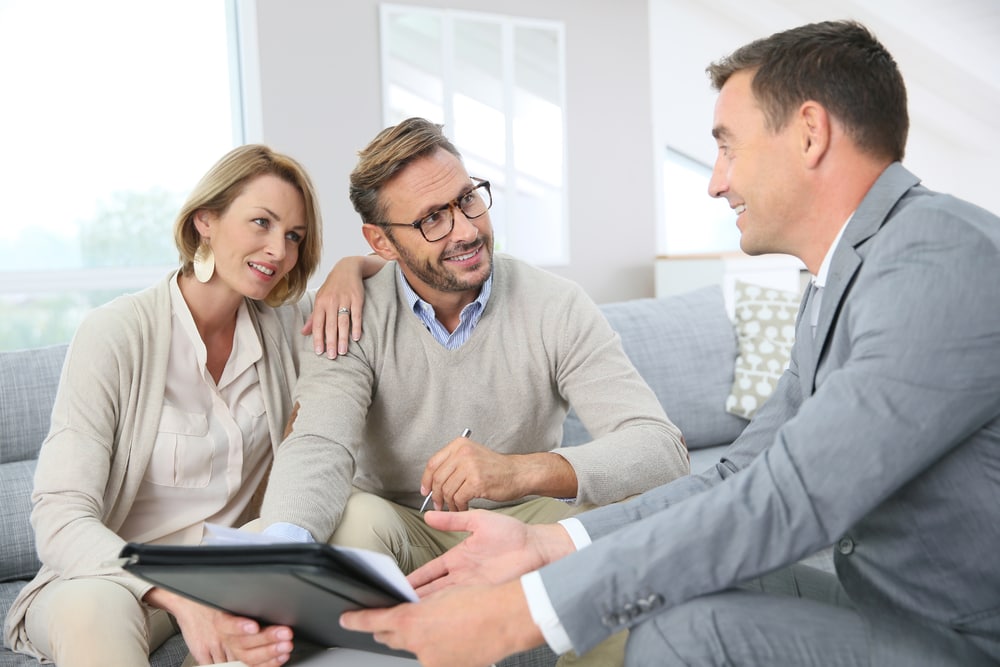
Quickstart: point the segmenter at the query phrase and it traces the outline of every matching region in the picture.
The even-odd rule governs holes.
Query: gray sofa
[[[720,450],[740,433],[747,422],[723,410],[733,379],[733,367],[737,352],[736,334],[725,310],[723,296],[719,287],[710,287],[663,299],[641,299],[603,305],[602,310],[622,338],[625,351],[658,396],[672,420],[682,429],[691,452],[693,471],[703,470],[715,461]],[[29,521],[32,476],[38,449],[48,430],[49,419],[66,345],[0,353],[0,548],[0,618],[4,617],[18,591],[39,567]],[[176,636],[153,654],[153,666],[179,666],[187,653],[180,635]],[[587,431],[572,412],[565,423],[564,445],[575,445],[587,439]],[[555,657],[546,649],[538,649],[503,664],[551,665]],[[39,664],[27,657],[14,654],[0,646],[0,667]]]
[[[29,516],[33,473],[39,448],[48,430],[51,410],[67,345],[47,347],[0,353],[0,537],[0,618],[5,618],[10,605],[24,584],[33,577],[39,567]],[[178,634],[160,648],[152,656],[153,667],[178,667],[188,654],[183,640]],[[0,649],[0,667],[38,666],[38,662],[30,657],[13,653],[4,644]]]

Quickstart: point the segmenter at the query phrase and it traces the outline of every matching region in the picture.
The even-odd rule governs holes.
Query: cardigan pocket
[[[156,485],[187,488],[199,488],[207,486],[211,478],[214,444],[208,436],[209,429],[207,416],[201,413],[191,413],[166,404],[162,408],[160,423],[151,458],[144,477],[146,481]]]

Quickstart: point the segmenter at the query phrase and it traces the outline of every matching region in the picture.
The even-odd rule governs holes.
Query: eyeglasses
[[[490,185],[489,181],[472,177],[477,183],[474,187],[457,198],[426,216],[411,223],[396,223],[384,222],[382,226],[408,226],[418,229],[427,242],[437,242],[450,234],[454,226],[454,208],[458,208],[467,219],[475,219],[485,214],[492,204]]]

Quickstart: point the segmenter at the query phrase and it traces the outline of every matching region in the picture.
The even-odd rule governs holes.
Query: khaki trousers
[[[456,545],[466,537],[466,533],[440,531],[427,526],[419,510],[394,503],[372,494],[355,489],[348,501],[344,514],[330,541],[332,545],[362,548],[392,556],[404,573],[409,573]],[[512,517],[529,524],[552,523],[568,518],[589,508],[550,498],[537,498],[517,505],[490,510]]]
[[[26,612],[25,629],[32,644],[60,667],[106,667],[110,665],[124,665],[139,667],[149,664],[149,654],[178,631],[168,613],[141,603],[129,590],[114,582],[100,577],[53,581],[41,589]]]

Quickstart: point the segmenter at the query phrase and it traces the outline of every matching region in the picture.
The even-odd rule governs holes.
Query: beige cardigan
[[[125,543],[116,533],[131,509],[155,442],[163,401],[170,340],[171,314],[169,283],[174,274],[138,294],[123,296],[91,312],[80,326],[68,350],[53,410],[50,431],[41,449],[36,470],[31,517],[42,567],[36,576],[19,594],[5,620],[5,643],[14,650],[40,657],[27,639],[22,622],[25,613],[41,586],[60,577],[105,576],[114,578],[140,598],[152,587],[111,564]],[[273,447],[278,446],[291,409],[291,396],[298,373],[300,350],[305,343],[299,331],[311,308],[311,298],[304,298],[299,304],[275,308],[247,299],[248,312],[261,340],[263,355],[257,365]]]

